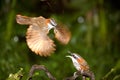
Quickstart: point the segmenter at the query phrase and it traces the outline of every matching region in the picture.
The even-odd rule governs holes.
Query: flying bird
[[[56,45],[55,45],[53,40],[48,36],[50,30],[53,29],[54,29],[55,38],[63,44],[68,44],[68,43],[70,40],[71,34],[69,30],[68,29],[68,28],[62,26],[56,23],[56,21],[54,19],[50,18],[47,19],[41,16],[37,17],[29,17],[20,15],[16,15],[16,20],[18,24],[25,25],[29,25],[29,26],[26,33],[26,41],[28,46],[32,51],[41,56],[50,56],[52,52],[53,53],[56,49],[55,48]]]

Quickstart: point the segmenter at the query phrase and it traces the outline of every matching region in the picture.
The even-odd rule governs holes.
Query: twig
[[[56,78],[52,76],[52,75],[44,65],[33,65],[31,69],[30,70],[29,75],[29,79],[27,80],[32,80],[32,76],[35,72],[37,70],[43,70],[47,75],[50,80],[56,80]]]
[[[73,76],[65,78],[64,80],[75,80],[77,77],[82,76],[82,80],[86,80],[86,77],[89,77],[90,79],[91,80],[95,80],[95,76],[94,76],[93,72],[89,71],[85,71],[81,73],[82,72],[79,71],[75,72]]]

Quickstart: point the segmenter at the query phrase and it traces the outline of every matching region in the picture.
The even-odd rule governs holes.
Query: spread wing
[[[32,25],[30,26],[29,26],[28,30],[27,28],[26,39],[27,43],[30,49],[37,54],[41,56],[48,56],[55,51],[55,47],[54,49],[55,45],[54,43],[53,40],[50,39],[44,31],[45,30],[41,30],[43,29],[38,26],[34,26]]]
[[[67,27],[66,27],[62,25],[57,25],[59,26],[56,26],[55,30],[54,28],[55,38],[63,44],[67,44],[70,40],[71,36],[71,34]]]

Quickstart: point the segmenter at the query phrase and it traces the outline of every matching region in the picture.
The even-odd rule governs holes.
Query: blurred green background
[[[23,80],[25,80],[28,76],[29,71],[32,65],[37,64],[41,64],[46,66],[49,70],[57,79],[57,80],[61,80],[65,77],[71,76],[76,70],[73,65],[71,60],[64,56],[68,55],[67,51],[69,50],[76,53],[80,54],[87,61],[90,66],[91,70],[95,73],[96,80],[104,79],[102,80],[120,80],[120,5],[120,1],[118,0],[0,0],[0,80],[4,80],[8,77],[10,73],[15,73],[21,68],[23,68]],[[17,24],[15,18],[17,13],[22,15],[34,17],[35,16],[43,16],[47,18],[52,17],[56,19],[58,21],[68,26],[72,34],[71,40],[70,41],[68,45],[62,45],[57,41],[55,39],[56,49],[55,53],[53,54],[49,57],[41,57],[37,55],[36,55],[27,47],[25,36],[26,30],[28,26],[21,25]],[[46,76],[44,72],[39,72],[39,75],[34,76],[34,80],[49,80]],[[53,33],[50,34],[53,35]]]

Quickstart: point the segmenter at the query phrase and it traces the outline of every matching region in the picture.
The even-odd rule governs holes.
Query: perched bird
[[[18,24],[25,25],[29,25],[29,29],[28,27],[26,34],[26,38],[27,44],[30,49],[37,54],[41,56],[48,56],[55,51],[55,46],[54,42],[48,35],[50,30],[53,29],[54,29],[55,37],[57,40],[64,44],[67,44],[69,41],[71,36],[70,32],[67,28],[59,26],[55,21],[56,20],[49,18],[51,19],[47,19],[41,16],[37,17],[29,17],[20,15],[16,15],[16,20]]]
[[[71,54],[65,57],[67,57],[71,58],[73,63],[73,64],[77,70],[82,72],[85,71],[89,71],[89,66],[85,60],[86,59],[84,59],[79,55],[75,53],[69,53]]]

